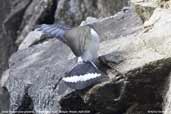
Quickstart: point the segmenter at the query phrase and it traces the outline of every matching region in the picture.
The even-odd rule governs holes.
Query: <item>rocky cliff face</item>
[[[30,111],[35,114],[46,113],[74,113],[107,114],[112,114],[116,113],[123,114],[147,114],[165,111],[163,114],[169,114],[170,110],[170,80],[171,58],[170,50],[171,11],[167,5],[170,1],[150,1],[132,0],[132,7],[128,7],[121,10],[120,8],[126,4],[126,1],[116,1],[116,3],[111,0],[105,2],[102,0],[85,0],[81,1],[77,0],[60,0],[56,1],[48,0],[36,0],[24,1],[16,0],[13,4],[14,9],[4,22],[5,27],[9,36],[15,33],[15,38],[18,45],[23,41],[25,37],[36,24],[45,23],[51,23],[61,21],[69,24],[76,25],[88,16],[96,16],[97,19],[88,18],[84,23],[92,21],[94,22],[95,26],[100,33],[101,39],[98,62],[101,66],[101,70],[105,71],[109,79],[97,84],[82,90],[76,91],[70,88],[63,83],[61,79],[75,63],[75,58],[70,50],[66,45],[59,41],[54,39],[38,42],[34,45],[30,46],[25,41],[25,49],[19,50],[10,57],[9,62],[9,68],[3,75],[1,81],[1,86],[5,88],[6,92],[6,96],[10,96],[9,110],[14,111]],[[16,22],[21,22],[17,24],[17,35],[15,26]],[[30,39],[34,39],[34,35],[30,35]],[[97,18],[101,16],[108,16],[104,18]],[[122,94],[121,98],[117,99],[120,94]],[[118,11],[118,13],[113,14]]]
[[[3,71],[7,68],[8,64],[7,62],[10,54],[11,54],[12,51],[14,47],[12,40],[7,37],[3,31],[2,25],[3,23],[3,21],[10,11],[10,4],[8,0],[2,0],[2,3],[0,5],[0,13],[1,11],[0,16],[0,26],[1,24],[0,29],[0,75],[1,75]]]
[[[106,5],[102,1],[98,0],[94,0],[93,3],[91,0],[87,1],[71,0],[64,1],[66,0],[11,0],[13,1],[6,0],[2,0],[0,6],[0,25],[2,25],[0,28],[0,76],[4,70],[9,67],[8,62],[8,60],[11,54],[16,51],[17,47],[25,37],[28,33],[30,31],[34,28],[35,25],[43,23],[52,23],[56,22],[60,20],[66,23],[68,23],[72,25],[77,25],[84,19],[88,16],[106,16],[113,15],[117,11],[127,4],[127,1],[123,2],[119,2],[116,4],[110,0],[106,1],[110,4]],[[4,89],[0,88],[0,104],[3,104],[2,106],[0,105],[0,110],[6,109],[9,102],[8,101],[8,92]],[[5,77],[1,79],[3,80],[0,85],[3,85],[4,79],[5,81],[7,76],[8,77],[7,73],[4,73]],[[80,11],[80,4],[82,4],[81,6],[83,10]],[[6,100],[6,104],[5,106],[4,100]],[[117,8],[112,6],[117,5]],[[66,8],[67,4],[69,9]],[[77,14],[79,11],[79,17]],[[93,13],[95,10],[96,14]],[[61,12],[66,12],[62,14]],[[74,18],[72,17],[77,17],[78,18]],[[97,11],[99,12],[97,15]]]
[[[6,69],[8,68],[8,59],[11,54],[15,49],[15,45],[14,45],[12,40],[8,37],[6,35],[3,31],[2,25],[3,21],[10,11],[10,4],[9,0],[2,0],[0,4],[0,26],[1,24],[0,29],[0,77],[1,79],[2,72]],[[3,89],[1,86],[0,89],[0,113],[2,109],[3,110],[7,110],[8,109],[9,101],[9,95],[6,89]]]

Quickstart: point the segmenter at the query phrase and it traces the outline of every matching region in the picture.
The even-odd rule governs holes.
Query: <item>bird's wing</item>
[[[74,89],[83,89],[94,84],[98,83],[100,80],[101,78],[102,80],[102,75],[100,71],[89,62],[85,62],[81,64],[79,64],[70,71],[67,75],[67,76],[62,79],[68,86]]]
[[[84,51],[84,42],[83,42],[85,38],[85,34],[90,34],[86,32],[88,32],[87,27],[83,26],[83,27],[78,26],[80,27],[76,27],[72,29],[71,30],[66,32],[65,34],[65,38],[68,46],[70,47],[72,51],[77,57],[81,56]]]
[[[99,45],[99,35],[88,26],[79,26],[81,27],[76,27],[71,30],[66,32],[65,35],[65,40],[67,41],[67,45],[70,47],[73,52],[77,57],[81,56],[84,61],[90,61],[97,58],[97,52]]]
[[[59,38],[61,40],[63,40],[65,32],[71,29],[70,27],[65,25],[59,24],[50,24],[52,25],[45,24],[41,24],[43,25],[38,25],[35,30],[36,31],[40,31],[47,35],[48,37],[52,37]]]

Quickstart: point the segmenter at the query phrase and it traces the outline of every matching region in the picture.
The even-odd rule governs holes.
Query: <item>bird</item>
[[[65,25],[59,24],[51,24],[53,25],[42,24],[35,28],[35,31],[39,31],[47,35],[48,38],[55,38],[61,41],[66,44],[70,48],[77,58],[77,62],[75,66],[68,72],[66,72],[66,75],[59,80],[61,80],[72,89],[81,90],[85,88],[87,88],[95,84],[108,80],[108,78],[105,72],[100,69],[100,65],[95,61],[99,58],[97,52],[99,48],[100,40],[100,36],[93,24],[88,24],[81,26],[75,27],[73,28]],[[122,98],[127,84],[123,82],[123,86],[121,89],[120,95],[115,99],[114,100],[114,101],[118,101]],[[104,66],[104,64],[102,64],[103,69],[109,66]]]
[[[97,53],[99,46],[100,39],[99,38],[99,34],[93,25],[94,24],[89,24],[82,26],[80,26],[72,28],[68,26],[61,24],[53,24],[51,25],[43,24],[41,25],[34,30],[39,31],[40,31],[44,33],[49,37],[54,38],[56,38],[61,41],[65,43],[72,51],[77,58],[78,62],[80,62],[80,63],[84,61],[90,61],[97,58],[98,54]]]
[[[40,31],[47,35],[47,37],[52,38],[56,38],[66,44],[72,51],[77,58],[77,62],[70,71],[66,73],[66,76],[62,79],[64,83],[65,83],[72,88],[77,89],[77,90],[82,89],[99,82],[100,79],[102,79],[102,74],[103,74],[99,69],[95,62],[98,57],[98,55],[97,53],[99,48],[100,40],[100,36],[93,24],[87,24],[82,26],[74,27],[72,29],[72,27],[61,24],[54,24],[50,25],[46,24],[43,24],[34,29],[36,30],[34,31]]]

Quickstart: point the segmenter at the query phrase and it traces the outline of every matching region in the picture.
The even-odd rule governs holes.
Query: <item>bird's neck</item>
[[[94,24],[87,24],[87,26],[94,30],[97,34],[99,34],[97,30],[96,29]]]

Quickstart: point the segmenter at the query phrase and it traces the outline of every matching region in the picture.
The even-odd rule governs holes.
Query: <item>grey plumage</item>
[[[56,24],[50,25],[42,24],[34,30],[41,31],[46,34],[50,37],[54,37],[62,41],[70,47],[73,52],[77,57],[81,57],[84,61],[92,60],[97,58],[97,52],[99,45],[99,37],[97,33],[94,29],[94,28],[88,25],[86,26],[82,26],[76,27],[71,29],[71,28],[64,25]]]
[[[79,26],[79,27],[72,28],[61,25],[55,24],[57,25],[49,25],[43,24],[36,29],[34,30],[41,31],[46,34],[50,37],[54,37],[60,40],[69,46],[74,54],[79,58],[81,58],[81,59],[80,63],[78,58],[78,61],[79,63],[75,65],[68,75],[62,79],[68,85],[73,88],[78,89],[82,89],[93,84],[97,83],[100,78],[101,80],[101,74],[97,67],[93,62],[93,60],[97,59],[97,53],[99,46],[99,36],[98,34],[92,25]]]
[[[40,31],[47,35],[49,37],[53,38],[53,37],[57,38],[62,41],[63,41],[64,37],[64,33],[72,28],[69,28],[71,27],[60,25],[62,24],[53,24],[51,25],[43,24],[38,26],[37,26],[35,30],[38,31]]]

